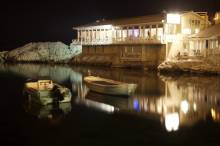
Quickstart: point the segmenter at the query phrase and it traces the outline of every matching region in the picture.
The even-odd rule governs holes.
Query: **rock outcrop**
[[[0,52],[0,62],[4,62],[5,60],[5,54],[9,51],[2,51],[4,52]]]
[[[35,43],[30,43],[6,53],[5,57],[6,61],[17,62],[34,62],[59,63],[66,63],[76,55],[79,54],[82,49],[81,45],[72,45],[68,46],[61,42],[39,42]]]
[[[201,60],[174,60],[172,61],[166,61],[161,64],[158,66],[158,70],[162,73],[166,73],[167,72],[171,73],[182,72],[192,73],[201,74],[220,74],[220,68],[219,66],[215,66],[210,64],[205,61]]]

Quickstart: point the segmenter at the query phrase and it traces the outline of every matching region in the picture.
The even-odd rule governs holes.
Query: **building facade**
[[[220,65],[220,24],[216,24],[204,30],[197,34],[195,34],[189,37],[187,43],[188,43],[187,47],[189,54],[189,56],[197,56],[201,57],[210,61],[216,65]]]
[[[191,12],[171,13],[163,13],[156,15],[143,16],[139,17],[123,19],[113,20],[99,20],[94,23],[89,24],[76,27],[72,28],[77,31],[77,39],[73,40],[73,43],[77,44],[81,44],[83,47],[82,54],[74,60],[76,61],[74,62],[81,63],[97,65],[108,65],[125,67],[134,66],[151,68],[155,68],[169,56],[170,52],[172,52],[172,45],[179,39],[183,39],[185,36],[197,33],[201,30],[205,29],[209,25],[208,16],[206,12],[197,12],[189,11]],[[181,50],[183,45],[181,44],[174,52],[178,52],[177,50]],[[173,53],[174,57],[177,53]]]

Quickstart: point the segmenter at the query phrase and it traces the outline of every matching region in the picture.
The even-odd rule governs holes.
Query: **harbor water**
[[[150,72],[132,69],[128,70],[124,69],[85,67],[62,65],[20,64],[0,64],[0,88],[1,94],[0,111],[1,115],[0,122],[0,140],[4,142],[4,145],[41,146],[54,145],[52,146],[90,145],[133,145],[220,145],[219,137],[220,133],[220,77],[216,76],[176,75],[169,76],[161,75],[156,72]],[[32,102],[23,96],[24,83],[29,79],[37,80],[40,79],[50,79],[70,89],[72,94],[72,98],[70,103],[63,103],[59,105],[50,105],[42,106]],[[124,97],[98,94],[89,90],[84,83],[83,78],[89,75],[98,76],[109,79],[130,83],[135,83],[138,85],[135,93],[129,97]]]

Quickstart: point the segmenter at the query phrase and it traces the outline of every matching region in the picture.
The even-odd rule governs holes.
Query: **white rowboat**
[[[136,84],[128,83],[121,82],[108,79],[106,79],[99,77],[92,76],[88,76],[84,78],[84,80],[89,89],[92,91],[104,94],[115,95],[119,95],[128,96],[132,95],[135,91],[137,87],[137,85]]]

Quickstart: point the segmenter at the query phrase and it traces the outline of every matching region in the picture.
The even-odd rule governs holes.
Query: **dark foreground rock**
[[[5,55],[5,60],[11,62],[36,62],[55,63],[66,63],[81,51],[82,49],[81,45],[72,45],[68,46],[61,42],[39,42],[35,43],[30,43],[18,48],[8,52]]]

